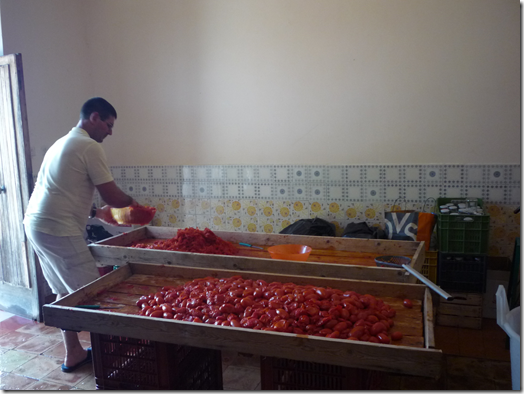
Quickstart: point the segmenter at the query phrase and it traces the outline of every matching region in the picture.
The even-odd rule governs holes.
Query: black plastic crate
[[[261,390],[374,390],[379,389],[384,376],[382,372],[356,368],[352,368],[326,364],[271,357],[261,357]]]
[[[223,390],[222,376],[221,352],[217,350],[199,348],[124,337],[91,333],[91,343],[93,352],[96,389],[130,390]]]
[[[447,291],[453,291],[479,293],[484,293],[486,290],[487,266],[487,254],[467,254],[447,253],[439,252],[438,275],[438,285],[443,289]]]

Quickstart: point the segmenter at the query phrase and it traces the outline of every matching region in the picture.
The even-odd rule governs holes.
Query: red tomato
[[[404,307],[408,308],[412,308],[413,306],[413,304],[411,300],[409,299],[405,299],[403,302]]]
[[[277,309],[276,311],[279,316],[280,316],[284,319],[288,319],[289,317],[289,313],[284,310],[285,309]]]
[[[338,320],[334,319],[332,319],[326,323],[324,327],[327,328],[335,330],[332,328],[334,327],[339,323]]]
[[[391,339],[395,341],[401,340],[403,338],[403,334],[401,332],[397,331],[391,334]]]
[[[228,303],[226,303],[219,307],[220,312],[230,314],[228,313],[232,313],[234,310],[234,306]]]
[[[161,310],[153,310],[155,311],[151,312],[149,316],[152,317],[160,318],[163,317],[164,312]]]
[[[341,309],[340,313],[340,317],[345,320],[349,319],[350,316],[350,312],[346,309]]]
[[[370,331],[372,335],[377,336],[377,334],[381,333],[385,333],[387,330],[385,326],[382,322],[377,322],[372,326]]]
[[[356,326],[358,327],[354,327],[350,332],[348,336],[351,337],[353,337],[359,339],[364,333],[364,328],[360,326]]]
[[[375,323],[379,321],[379,318],[377,316],[373,315],[369,315],[366,320],[372,323]]]
[[[378,332],[377,337],[381,343],[388,344],[390,343],[390,339],[388,335],[384,333],[379,333]]]
[[[330,329],[326,328],[319,330],[319,334],[323,335],[321,336],[326,336],[332,333],[333,331]]]
[[[337,331],[341,332],[348,328],[348,324],[345,322],[338,322],[333,328],[332,327],[333,331]]]

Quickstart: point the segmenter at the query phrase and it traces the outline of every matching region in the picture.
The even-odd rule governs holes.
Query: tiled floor
[[[482,330],[436,326],[435,331],[436,347],[445,353],[443,373],[439,380],[395,374],[383,374],[378,389],[405,390],[449,389],[454,390],[511,390],[510,361],[510,354],[506,346],[506,335],[493,319],[484,319]],[[64,350],[60,330],[0,311],[0,390],[96,390],[92,365],[85,365],[76,372],[68,374],[62,372],[60,368],[64,355]],[[225,390],[260,390],[260,379],[259,358],[253,355],[222,352],[223,384]],[[83,332],[79,334],[85,348],[90,345],[90,334]]]

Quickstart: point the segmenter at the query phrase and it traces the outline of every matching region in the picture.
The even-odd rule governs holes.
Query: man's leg
[[[78,332],[72,331],[62,330],[62,334],[66,351],[64,363],[65,367],[72,367],[76,365],[87,358],[87,352],[81,345],[78,336]],[[56,301],[64,297],[69,294],[58,294]]]

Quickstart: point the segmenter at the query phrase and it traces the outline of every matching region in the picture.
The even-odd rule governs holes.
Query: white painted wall
[[[112,138],[103,143],[112,165],[299,164],[520,163],[520,4],[514,0],[135,0],[0,0],[5,53],[23,52],[30,128],[38,166],[40,152],[75,123],[82,100],[93,95],[103,95],[115,105],[119,115]]]
[[[61,0],[45,0],[41,1],[25,0],[0,0],[4,54],[21,53],[22,57],[31,148],[34,174],[38,171],[44,154],[53,143],[77,124],[81,107],[85,100],[94,94],[92,80],[90,60],[87,55],[86,25],[79,1]]]

